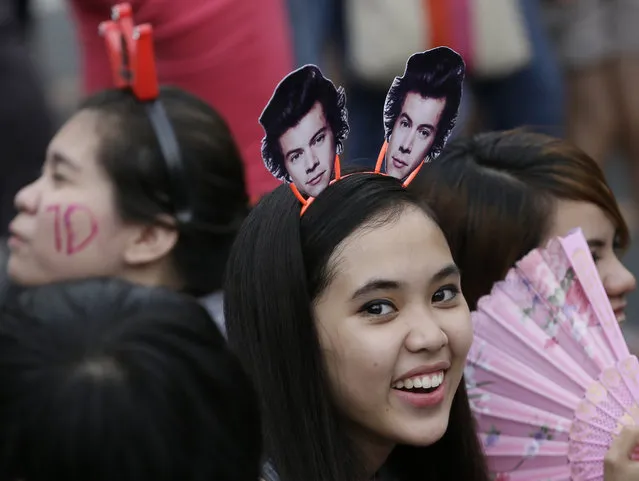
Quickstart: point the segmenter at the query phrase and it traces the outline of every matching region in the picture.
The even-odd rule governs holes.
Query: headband
[[[159,98],[160,91],[157,78],[153,42],[153,30],[151,24],[133,25],[132,10],[130,3],[121,3],[112,7],[112,20],[102,22],[99,27],[99,33],[104,38],[112,71],[114,85],[118,88],[130,90],[137,100],[145,105],[147,114],[167,168],[176,220],[180,223],[189,223],[193,218],[189,187],[178,141],[165,109]]]
[[[323,76],[316,65],[307,65],[290,73],[278,85],[259,119],[265,133],[262,143],[262,155],[266,168],[277,178],[289,184],[295,196],[302,204],[301,215],[325,188],[346,176],[341,174],[340,154],[349,131],[345,92]],[[386,138],[381,148],[374,170],[368,173],[390,176],[401,180],[404,187],[410,184],[424,164],[435,159],[445,144],[455,124],[461,98],[465,67],[462,57],[448,47],[438,47],[427,51],[414,54],[407,61],[403,76],[394,78],[386,96],[383,119]]]

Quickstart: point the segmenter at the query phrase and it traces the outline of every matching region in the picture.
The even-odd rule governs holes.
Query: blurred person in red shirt
[[[136,24],[151,23],[154,29],[155,51],[160,82],[181,87],[205,100],[219,112],[229,124],[243,156],[249,194],[253,201],[279,184],[264,168],[260,153],[260,144],[263,133],[257,120],[279,80],[293,69],[288,19],[284,0],[136,0],[130,0]],[[70,0],[76,19],[81,48],[82,71],[85,94],[90,94],[112,86],[112,77],[103,41],[96,33],[100,22],[104,20],[116,0]]]

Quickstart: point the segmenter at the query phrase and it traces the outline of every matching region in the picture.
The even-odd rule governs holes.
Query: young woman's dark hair
[[[175,228],[179,231],[179,239],[172,253],[175,267],[184,285],[184,291],[199,296],[221,289],[223,270],[232,242],[249,208],[249,202],[240,152],[225,121],[204,101],[178,88],[162,87],[160,97],[176,135],[187,176],[187,184],[192,202],[193,220],[186,224],[176,224]],[[79,110],[92,110],[104,115],[101,144],[98,148],[98,159],[114,184],[117,207],[124,222],[152,223],[169,222],[174,211],[167,168],[144,106],[130,92],[114,89],[98,93],[83,102]]]
[[[7,267],[8,255],[9,255],[7,246],[5,242],[0,241],[0,309],[10,294],[12,284],[9,279],[7,271]]]
[[[351,481],[362,477],[359,455],[344,429],[344,423],[332,395],[313,313],[314,302],[331,282],[335,273],[327,268],[328,260],[344,239],[363,226],[365,231],[390,224],[407,209],[415,208],[430,216],[429,211],[415,194],[403,188],[398,180],[384,176],[359,173],[345,178],[326,188],[300,219],[300,204],[287,186],[282,186],[264,198],[252,211],[239,234],[230,256],[228,277],[225,287],[225,312],[229,341],[255,382],[262,404],[265,457],[275,468],[281,481]],[[487,480],[482,453],[475,431],[462,378],[453,402],[449,425],[444,437],[433,445],[423,448],[397,446],[386,463],[400,480]]]
[[[254,481],[259,477],[261,448],[260,421],[257,400],[250,381],[205,310],[193,299],[168,290],[133,285],[121,280],[93,279],[22,289],[0,311],[0,480],[7,481],[188,481],[193,480]]]
[[[615,233],[615,248],[625,249],[629,243],[629,232],[611,189],[606,182],[604,174],[594,160],[568,142],[541,134],[519,131],[481,133],[470,138],[457,139],[448,144],[438,159],[425,167],[410,187],[425,199],[438,217],[440,226],[446,235],[456,262],[462,271],[462,289],[471,309],[475,307],[479,298],[489,293],[494,283],[504,278],[515,262],[533,249],[541,246],[551,233],[558,200],[580,201],[592,204],[601,209],[613,225]]]

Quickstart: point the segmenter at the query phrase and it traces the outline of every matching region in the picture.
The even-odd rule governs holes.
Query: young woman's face
[[[27,285],[41,284],[66,279],[92,276],[115,275],[122,269],[122,252],[132,232],[121,222],[115,210],[113,186],[106,174],[98,164],[96,159],[100,135],[100,115],[91,111],[81,111],[70,119],[50,142],[41,177],[17,193],[15,201],[19,213],[11,223],[10,254],[8,265],[9,274],[16,282]]]
[[[564,236],[577,227],[581,228],[588,242],[601,279],[618,321],[622,323],[625,319],[626,296],[636,288],[636,279],[621,262],[617,254],[618,248],[615,241],[616,233],[615,227],[603,210],[594,204],[586,202],[565,200],[558,200],[553,225],[548,237]]]
[[[364,227],[349,236],[335,251],[329,262],[330,284],[315,301],[314,310],[318,331],[333,392],[339,407],[352,428],[352,436],[367,452],[373,449],[391,449],[397,443],[420,446],[429,445],[441,438],[447,428],[452,401],[461,379],[466,356],[472,341],[472,332],[469,310],[460,290],[460,277],[447,243],[439,227],[420,210],[409,208],[383,227]]]

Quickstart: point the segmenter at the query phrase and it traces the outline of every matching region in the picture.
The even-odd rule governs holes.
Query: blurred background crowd
[[[375,158],[383,137],[382,108],[388,85],[405,67],[396,60],[437,45],[449,45],[464,55],[469,67],[461,114],[454,136],[477,131],[526,127],[571,140],[603,165],[633,234],[639,230],[639,65],[639,0],[490,0],[471,2],[459,0],[405,0],[390,2],[371,0],[139,0],[132,2],[139,22],[152,21],[157,33],[157,53],[161,82],[178,84],[210,101],[228,120],[244,155],[250,195],[260,195],[274,186],[260,179],[262,167],[258,149],[260,133],[257,117],[278,80],[295,67],[310,63],[317,64],[329,78],[346,87],[351,131],[345,154],[346,159]],[[17,190],[37,174],[51,136],[84,95],[111,84],[101,41],[95,34],[98,22],[107,16],[111,2],[104,0],[0,0],[0,93],[2,100],[0,135],[4,154],[0,162],[0,236],[13,215],[12,200]],[[635,292],[629,299],[627,330],[639,329],[639,300]],[[639,273],[639,246],[635,241],[623,259],[631,272]],[[263,35],[270,41],[264,52],[248,53],[247,40],[260,42]]]

